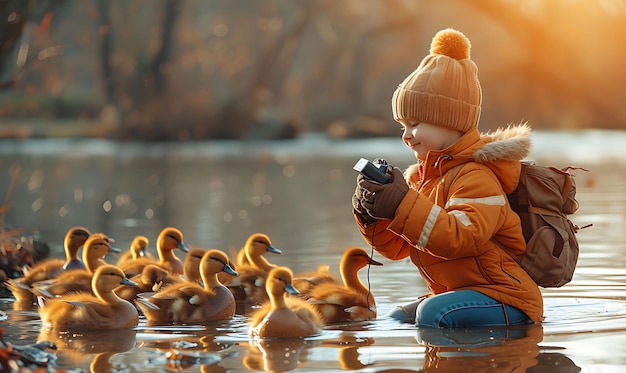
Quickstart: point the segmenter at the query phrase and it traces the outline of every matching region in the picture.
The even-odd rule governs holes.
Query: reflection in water
[[[163,226],[179,226],[190,245],[227,250],[241,247],[250,233],[267,232],[284,254],[272,257],[273,263],[290,267],[296,273],[310,271],[328,264],[336,276],[342,250],[353,245],[366,247],[355,226],[349,203],[356,177],[351,165],[362,156],[371,158],[388,153],[389,161],[402,168],[415,161],[394,139],[388,141],[301,144],[297,142],[262,144],[222,143],[151,146],[98,142],[79,144],[40,142],[13,143],[13,147],[0,146],[0,168],[7,176],[18,164],[23,170],[10,198],[12,208],[5,214],[5,221],[15,227],[38,228],[42,241],[48,242],[55,257],[62,257],[62,237],[71,226],[80,225],[115,236],[117,247],[128,247],[135,236],[142,233],[153,243]],[[626,167],[621,156],[602,163],[589,159],[573,162],[545,152],[543,158],[531,157],[541,163],[563,167],[571,164],[592,170],[577,176],[577,198],[582,205],[572,219],[577,225],[595,224],[579,233],[580,255],[573,282],[559,289],[543,289],[546,319],[541,330],[457,334],[442,330],[426,331],[385,318],[386,311],[398,304],[404,304],[427,291],[414,266],[408,262],[392,262],[376,256],[385,266],[369,268],[360,278],[375,295],[379,318],[369,322],[340,324],[326,327],[320,335],[289,347],[249,341],[245,321],[250,310],[238,310],[234,319],[218,323],[164,327],[145,327],[145,319],[140,320],[140,335],[116,331],[109,351],[102,351],[108,335],[73,335],[47,336],[59,345],[57,368],[88,371],[93,359],[97,364],[126,365],[128,372],[163,372],[180,361],[193,362],[184,372],[262,370],[267,369],[319,372],[349,370],[364,372],[471,371],[496,367],[505,371],[551,372],[573,372],[597,369],[619,371],[624,369],[626,317],[626,255],[626,226]],[[34,307],[0,299],[0,309],[6,313],[5,340],[19,344],[34,343],[39,337],[41,324]],[[221,358],[216,364],[206,364],[186,357]],[[585,140],[576,151],[594,152]],[[0,176],[0,193],[6,189],[8,178]],[[67,154],[68,145],[75,151]],[[153,244],[148,249],[155,255]]]
[[[37,306],[35,303],[28,301],[14,301],[12,307],[14,311],[32,311],[37,312]]]
[[[187,369],[193,366],[198,365],[205,367],[211,366],[221,360],[220,356],[211,353],[207,353],[190,351],[183,351],[175,349],[166,352],[162,358],[150,359],[145,363],[148,365],[163,364],[167,369],[182,370]],[[212,372],[217,370],[211,369]]]
[[[170,369],[179,370],[187,369],[193,366],[199,365],[202,371],[206,370],[213,372],[226,371],[226,369],[215,364],[222,360],[222,355],[227,354],[234,344],[216,341],[215,335],[203,335],[201,336],[191,336],[162,340],[155,340],[143,343],[142,347],[153,349],[162,353],[156,358],[151,358],[146,361],[146,365],[157,366],[164,366]]]
[[[83,366],[88,363],[90,372],[108,372],[113,371],[113,366],[109,359],[116,354],[129,351],[135,347],[136,339],[136,331],[132,329],[120,329],[103,331],[97,330],[90,330],[82,332],[61,332],[41,327],[38,340],[43,341],[49,341],[55,344],[58,349],[58,365],[64,365],[70,362],[74,366]]]
[[[524,327],[453,329],[429,328],[418,328],[417,341],[426,345],[426,357],[423,371],[452,372],[458,372],[460,367],[469,372],[557,372],[579,372],[580,368],[571,360],[565,356],[557,353],[542,353],[539,344],[543,339],[543,328],[540,324]]]
[[[293,370],[297,368],[300,360],[306,360],[304,351],[311,347],[311,343],[300,338],[291,338],[287,339],[257,339],[252,341],[249,345],[249,349],[243,359],[243,363],[246,368],[252,370],[263,370],[269,372],[284,372]]]
[[[231,349],[233,345],[232,343],[217,341],[215,335],[204,335],[200,336],[192,336],[163,340],[157,340],[143,343],[143,346],[160,351],[180,350],[208,352],[215,352],[224,353]]]
[[[374,338],[363,338],[359,337],[353,333],[341,333],[337,339],[333,340],[326,340],[322,341],[322,346],[327,346],[339,348],[339,352],[338,356],[341,369],[346,370],[359,370],[367,367],[371,364],[365,364],[360,361],[359,356],[359,348],[365,346],[371,346],[374,342]]]

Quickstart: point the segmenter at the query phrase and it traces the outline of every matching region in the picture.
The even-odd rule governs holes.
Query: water
[[[377,300],[379,318],[373,321],[327,327],[321,335],[307,339],[265,345],[251,340],[246,336],[246,316],[238,315],[232,320],[207,324],[170,327],[149,327],[143,319],[135,330],[50,335],[40,332],[40,322],[36,310],[16,308],[11,299],[0,300],[0,309],[7,315],[0,323],[6,329],[5,340],[20,345],[46,338],[58,344],[56,367],[73,371],[199,372],[210,371],[331,371],[356,370],[364,372],[403,371],[453,371],[618,372],[626,368],[626,270],[626,235],[624,231],[626,216],[626,153],[622,148],[626,134],[590,131],[564,134],[544,133],[536,135],[532,159],[559,166],[575,165],[588,168],[591,173],[577,172],[578,198],[582,205],[573,220],[580,225],[593,223],[593,227],[579,232],[581,254],[573,282],[560,289],[544,289],[546,321],[542,325],[522,329],[443,331],[422,330],[388,319],[383,314],[398,303],[408,302],[427,290],[412,264],[406,261],[392,262],[376,256],[385,266],[361,270],[361,281],[369,284]],[[273,263],[290,266],[296,273],[314,269],[321,264],[329,264],[335,275],[342,251],[350,246],[365,246],[354,225],[350,203],[355,174],[351,167],[362,156],[372,159],[383,154],[393,164],[404,167],[413,161],[396,139],[334,142],[312,136],[298,141],[257,143],[233,142],[173,144],[118,144],[105,141],[0,141],[0,195],[5,192],[14,169],[22,168],[9,200],[12,206],[4,220],[14,227],[37,229],[37,237],[49,243],[55,256],[61,256],[63,235],[74,224],[111,235],[119,248],[127,248],[135,234],[149,236],[152,252],[157,234],[165,225],[181,228],[187,245],[226,250],[241,247],[250,233],[265,232],[284,253],[269,258]],[[438,341],[441,346],[427,346]]]

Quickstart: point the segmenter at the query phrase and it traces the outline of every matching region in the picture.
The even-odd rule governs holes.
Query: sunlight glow
[[[614,16],[626,13],[626,3],[622,0],[597,0],[600,7],[608,14]]]

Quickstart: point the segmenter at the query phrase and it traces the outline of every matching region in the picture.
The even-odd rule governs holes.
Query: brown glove
[[[393,167],[392,172],[386,171],[390,178],[390,183],[382,184],[365,178],[359,179],[359,187],[364,191],[360,202],[365,209],[368,215],[377,219],[393,219],[397,208],[408,191],[408,186],[405,180],[402,172],[399,168]]]
[[[352,197],[352,202],[353,208],[356,214],[363,223],[368,224],[373,223],[376,219],[368,215],[367,211],[363,206],[361,202],[363,195],[365,190],[360,186],[360,180],[364,179],[363,175],[359,174],[357,177],[357,185],[354,193]]]

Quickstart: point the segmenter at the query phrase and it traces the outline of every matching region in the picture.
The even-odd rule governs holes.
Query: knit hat
[[[473,128],[477,128],[481,107],[481,89],[477,74],[477,67],[470,57],[470,42],[461,32],[451,29],[445,29],[438,32],[433,38],[430,49],[430,54],[423,59],[417,69],[410,74],[398,87],[392,96],[392,104],[393,116],[396,121],[403,119],[456,129],[464,133]]]

